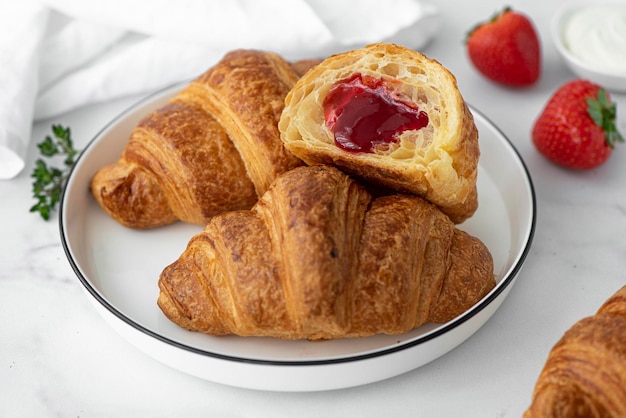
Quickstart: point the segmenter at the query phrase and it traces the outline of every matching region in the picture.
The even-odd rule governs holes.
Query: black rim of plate
[[[59,226],[62,245],[67,258],[78,279],[89,293],[107,310],[127,325],[142,333],[168,345],[193,353],[218,359],[236,362],[272,366],[314,366],[354,362],[384,356],[408,349],[424,343],[446,333],[459,326],[480,312],[502,293],[512,282],[519,272],[529,252],[533,240],[536,223],[536,195],[530,174],[520,154],[508,137],[481,112],[470,106],[472,112],[483,118],[506,142],[517,158],[525,174],[530,193],[532,209],[530,230],[523,250],[515,265],[490,294],[476,305],[457,318],[427,334],[394,346],[359,354],[335,358],[302,360],[282,360],[260,359],[232,356],[212,352],[187,345],[161,335],[141,325],[130,318],[113,306],[93,287],[88,279],[84,277],[79,266],[73,258],[70,250],[70,246],[64,232],[64,220],[63,216],[65,205],[66,187],[62,193],[59,215]],[[160,90],[139,101],[122,112],[103,127],[86,146],[77,159],[68,176],[67,182],[69,182],[82,157],[97,139],[130,112],[137,108],[150,102],[165,93],[185,85],[188,81]]]

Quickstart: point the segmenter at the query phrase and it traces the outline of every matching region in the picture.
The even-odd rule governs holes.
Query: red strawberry
[[[523,87],[533,85],[540,77],[541,55],[539,38],[532,23],[528,17],[507,7],[504,11],[492,17],[490,21],[482,23],[473,28],[467,36],[466,43],[469,57],[474,66],[486,77],[501,84],[514,87]]]
[[[616,106],[611,100],[607,92],[601,86],[586,80],[578,79],[569,82],[560,87],[549,100],[545,108],[536,121],[532,131],[532,140],[539,152],[549,159],[559,164],[570,168],[583,170],[596,167],[605,162],[612,152],[615,143],[625,141],[615,127],[616,111]]]

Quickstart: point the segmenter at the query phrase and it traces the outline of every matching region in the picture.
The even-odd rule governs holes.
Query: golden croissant
[[[580,320],[569,329],[551,350],[544,367],[538,378],[534,391],[531,405],[525,413],[523,418],[580,418],[619,418],[626,417],[626,285],[608,299],[600,308],[595,315]]]
[[[459,91],[455,77],[439,63],[418,52],[393,44],[380,43],[329,57],[301,78],[287,96],[285,107],[279,123],[281,138],[288,150],[307,163],[333,165],[363,180],[402,192],[420,195],[435,204],[455,222],[459,223],[473,215],[478,205],[476,185],[479,155],[478,133],[472,114]]]
[[[487,294],[495,285],[492,255],[481,241],[460,230],[437,208],[420,197],[400,194],[375,197],[365,188],[333,166],[301,166],[280,176],[252,209],[223,213],[212,218],[203,231],[193,237],[180,257],[164,269],[159,279],[158,305],[166,316],[181,327],[213,335],[268,336],[285,339],[326,339],[404,333],[426,322],[446,322],[463,313]]]
[[[284,105],[284,98],[302,73],[316,63],[312,60],[299,62],[292,65],[276,54],[251,50],[238,50],[226,54],[222,60],[188,85],[163,107],[147,115],[134,129],[119,161],[100,169],[92,179],[91,192],[105,212],[125,226],[136,228],[149,228],[165,225],[179,220],[204,226],[211,216],[226,210],[249,209],[266,190],[277,175],[301,164],[298,159],[285,150],[279,138],[277,123]]]

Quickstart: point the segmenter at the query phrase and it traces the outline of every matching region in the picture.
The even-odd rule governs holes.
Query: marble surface
[[[162,364],[141,352],[113,331],[94,310],[63,253],[56,214],[48,223],[27,211],[32,204],[30,175],[36,158],[35,144],[48,133],[53,122],[71,126],[77,148],[84,146],[109,120],[140,98],[134,97],[91,106],[35,125],[26,169],[18,178],[0,183],[0,416],[62,417],[140,416],[219,417],[340,416],[519,417],[529,404],[534,384],[551,347],[572,324],[596,311],[604,300],[626,283],[626,145],[619,146],[606,165],[588,172],[575,172],[556,167],[537,153],[530,141],[530,128],[551,93],[564,82],[575,77],[558,58],[549,37],[549,21],[560,2],[514,1],[507,3],[532,16],[542,39],[544,64],[541,81],[531,89],[515,90],[500,87],[485,80],[472,69],[464,51],[463,39],[468,29],[503,6],[498,1],[485,1],[479,6],[449,0],[438,2],[443,18],[443,32],[423,51],[449,68],[457,76],[459,87],[467,101],[491,119],[516,146],[533,178],[537,200],[538,215],[534,243],[519,277],[503,305],[483,327],[462,345],[440,358],[416,370],[382,382],[343,390],[309,393],[275,393],[229,387],[192,377]],[[612,95],[618,104],[618,129],[626,134],[626,95]]]

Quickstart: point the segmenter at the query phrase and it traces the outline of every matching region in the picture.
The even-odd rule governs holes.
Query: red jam
[[[428,123],[428,117],[427,113],[399,100],[394,93],[385,85],[384,80],[361,74],[356,74],[348,78],[337,82],[330,90],[323,103],[326,126],[334,133],[335,141],[337,146],[348,151],[359,152],[373,152],[377,146],[397,142],[399,134],[407,130],[416,130],[425,127]]]

